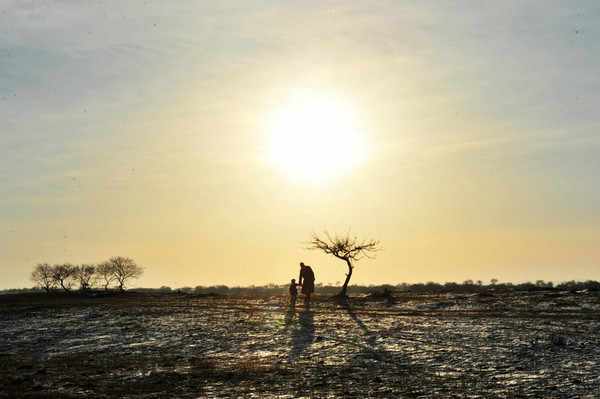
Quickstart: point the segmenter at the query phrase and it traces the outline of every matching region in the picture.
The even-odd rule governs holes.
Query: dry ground
[[[592,293],[544,292],[476,295],[400,295],[394,305],[355,299],[352,309],[340,308],[326,301],[317,302],[307,310],[300,305],[295,311],[286,308],[284,296],[259,299],[207,298],[173,294],[128,294],[110,297],[86,298],[71,296],[17,295],[0,297],[0,397],[62,398],[265,397],[554,397],[600,397],[600,299]]]

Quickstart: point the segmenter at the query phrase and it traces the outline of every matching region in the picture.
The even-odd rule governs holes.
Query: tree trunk
[[[70,289],[65,286],[63,282],[64,281],[60,281],[60,284],[64,291],[66,292],[70,292]]]
[[[353,269],[353,267],[349,259],[345,259],[348,267],[348,273],[346,274],[346,278],[343,285],[339,295],[342,299],[343,298],[347,297],[347,287],[352,275]]]

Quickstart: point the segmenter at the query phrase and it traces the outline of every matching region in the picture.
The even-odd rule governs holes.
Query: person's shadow
[[[284,331],[287,331],[290,327],[295,319],[296,313],[295,307],[289,305],[287,309],[287,311],[284,318]]]
[[[289,355],[289,360],[294,361],[299,358],[306,349],[312,345],[315,336],[314,315],[309,306],[304,306],[298,315],[297,321],[294,326],[292,324],[294,317],[295,309],[291,307],[286,315],[286,327],[292,327],[291,336],[291,349]]]

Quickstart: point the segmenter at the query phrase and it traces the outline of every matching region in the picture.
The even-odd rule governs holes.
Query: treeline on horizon
[[[31,288],[0,289],[0,293],[19,293],[47,291],[72,291],[76,289],[83,291],[105,290],[116,289],[124,292],[126,283],[131,279],[141,276],[143,269],[130,258],[115,257],[96,265],[58,265],[38,264],[32,273],[32,279],[37,285]],[[496,291],[527,291],[527,292],[548,290],[567,291],[600,291],[600,282],[594,280],[561,282],[556,284],[550,281],[538,280],[534,282],[513,283],[509,282],[502,283],[493,278],[488,284],[478,280],[466,280],[461,283],[453,282],[439,283],[435,282],[368,285],[349,285],[349,292],[355,295],[366,295],[388,292],[393,294],[402,292],[417,293],[472,293]],[[218,285],[204,286],[200,285],[193,287],[188,286],[175,288],[164,286],[157,288],[138,288],[130,289],[131,292],[164,293],[176,293],[194,295],[259,296],[280,295],[287,292],[289,284],[277,284],[271,283],[264,285],[236,286]],[[333,295],[339,291],[339,284],[316,283],[316,294]]]
[[[80,291],[90,291],[96,288],[101,288],[106,291],[114,288],[120,291],[124,291],[128,282],[133,279],[140,277],[143,273],[143,268],[132,259],[127,257],[115,256],[104,262],[96,264],[85,264],[75,265],[68,263],[51,265],[47,263],[40,263],[35,266],[30,276],[31,281],[35,284],[34,289],[42,290],[48,293],[54,291],[61,290],[67,292],[77,289]]]
[[[492,279],[488,285],[478,281],[467,280],[461,283],[452,282],[440,283],[433,282],[421,283],[410,283],[367,285],[349,285],[349,292],[355,295],[361,295],[378,294],[386,292],[393,293],[407,292],[416,293],[471,293],[495,291],[542,291],[546,290],[569,291],[579,291],[583,290],[594,291],[600,291],[600,282],[591,280],[585,281],[569,281],[556,284],[542,280],[534,282],[512,283],[499,283],[497,279]],[[232,286],[222,285],[187,287],[173,288],[166,286],[158,288],[136,288],[131,291],[148,292],[176,292],[188,294],[196,294],[207,295],[214,294],[235,296],[254,295],[275,295],[288,292],[289,284],[270,284],[259,286]],[[315,294],[332,295],[339,293],[340,284],[318,283],[315,286]]]

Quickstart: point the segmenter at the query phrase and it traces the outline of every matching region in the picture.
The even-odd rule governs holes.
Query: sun
[[[270,159],[277,169],[285,173],[292,179],[316,182],[324,181],[347,173],[365,159],[365,148],[356,112],[349,102],[327,93],[320,93],[308,90],[293,92],[287,101],[272,114],[269,126],[270,140]]]

